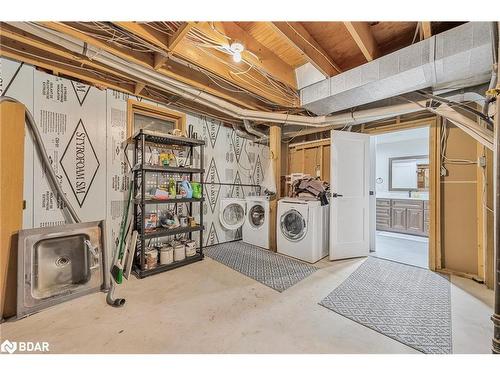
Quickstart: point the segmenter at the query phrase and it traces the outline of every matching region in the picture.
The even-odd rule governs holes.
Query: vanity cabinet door
[[[423,210],[420,208],[408,208],[407,211],[407,231],[410,233],[422,234],[424,230],[424,223]]]
[[[392,229],[400,231],[406,231],[407,227],[407,216],[406,212],[407,210],[406,208],[394,207],[393,205],[392,210]]]
[[[376,229],[382,231],[391,229],[391,211],[390,200],[386,199],[376,199]]]

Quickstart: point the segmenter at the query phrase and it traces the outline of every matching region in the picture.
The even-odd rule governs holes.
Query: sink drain
[[[56,266],[61,267],[63,267],[67,265],[71,262],[70,258],[62,256],[58,258],[57,258],[55,262]]]

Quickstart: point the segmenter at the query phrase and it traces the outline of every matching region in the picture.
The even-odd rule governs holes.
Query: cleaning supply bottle
[[[187,177],[184,177],[181,186],[181,190],[182,188],[185,192],[185,197],[188,198],[192,198],[193,194],[193,190],[191,185],[189,181],[188,182]]]
[[[192,197],[197,199],[202,198],[201,184],[198,182],[193,182],[191,183],[192,191]]]
[[[169,195],[173,198],[175,198],[177,194],[176,189],[176,183],[173,177],[170,177],[169,184]]]

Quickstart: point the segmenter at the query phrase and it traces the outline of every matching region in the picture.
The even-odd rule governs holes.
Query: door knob
[[[341,194],[336,193],[332,193],[332,197],[335,198],[339,197],[343,197],[343,195]]]

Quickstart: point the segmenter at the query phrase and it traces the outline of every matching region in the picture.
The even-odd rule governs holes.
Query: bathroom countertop
[[[376,194],[376,198],[381,199],[397,199],[412,200],[416,200],[429,201],[428,196],[420,197],[411,197],[411,198],[407,196],[395,196],[384,194]]]

